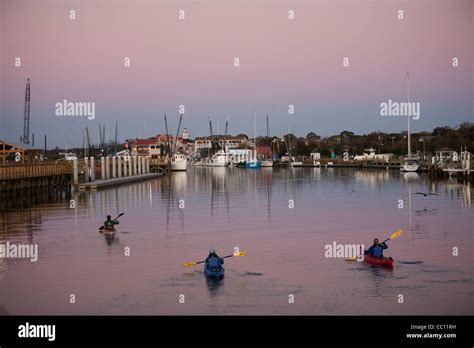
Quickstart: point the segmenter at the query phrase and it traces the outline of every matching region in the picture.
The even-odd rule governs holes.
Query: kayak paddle
[[[382,243],[386,243],[384,242],[391,240],[398,238],[401,235],[403,231],[401,230],[399,230],[394,233],[387,239],[382,242]],[[351,257],[344,259],[347,261],[362,261],[362,255],[357,256]]]
[[[392,234],[389,238],[382,242],[384,243],[389,240],[395,239],[399,237],[402,233],[403,232],[402,230],[398,230],[398,231]]]
[[[238,251],[240,252],[235,254],[229,255],[222,257],[224,260],[224,258],[228,258],[236,256],[237,257],[241,256],[245,256],[247,254],[246,251]],[[185,267],[190,267],[195,265],[200,264],[205,262],[205,259],[204,261],[194,262],[186,262],[182,265]]]
[[[120,213],[117,217],[112,220],[115,220],[124,215],[124,213]],[[102,233],[102,231],[105,227],[106,226],[102,226],[99,228],[99,232]]]

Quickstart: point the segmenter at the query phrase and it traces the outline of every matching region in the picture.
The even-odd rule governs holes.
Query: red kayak
[[[393,259],[390,257],[386,258],[386,257],[381,258],[379,257],[373,257],[369,255],[365,255],[364,260],[365,263],[377,266],[379,266],[392,269],[393,267]]]

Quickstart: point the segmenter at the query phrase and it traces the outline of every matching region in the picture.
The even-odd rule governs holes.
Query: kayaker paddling
[[[224,262],[223,258],[219,257],[216,252],[212,247],[209,252],[209,256],[206,258],[204,268],[204,272],[207,277],[217,279],[221,279],[224,277],[224,273],[225,271],[223,267]]]
[[[208,278],[221,280],[224,276],[225,270],[223,267],[224,262],[223,258],[227,258],[245,256],[247,252],[243,251],[237,251],[230,255],[227,255],[223,257],[220,257],[213,248],[211,248],[208,256],[205,260],[196,262],[185,262],[183,267],[189,267],[204,263],[204,275]]]
[[[115,229],[115,227],[114,226],[119,224],[119,223],[118,219],[113,219],[112,221],[111,215],[107,215],[107,219],[103,224],[103,229],[105,229],[105,231],[114,231]]]
[[[387,241],[396,239],[402,234],[403,230],[399,230],[394,233],[388,238],[381,243],[379,243],[379,239],[375,238],[372,246],[368,250],[364,250],[363,257],[362,256],[362,246],[361,249],[361,255],[353,257],[346,258],[346,261],[363,261],[368,264],[385,267],[392,269],[394,261],[391,257],[384,257],[383,251],[389,247],[386,244]]]
[[[364,255],[369,255],[372,257],[383,258],[383,250],[387,249],[388,247],[385,242],[379,243],[379,239],[377,238],[375,238],[372,246],[367,250],[365,250]]]
[[[388,240],[396,238],[401,234],[401,231],[397,231],[399,232],[394,233],[391,237],[379,244],[379,239],[375,237],[373,244],[369,249],[364,251],[364,262],[371,265],[380,266],[391,269],[393,268],[393,259],[390,257],[384,257],[383,250],[387,249],[388,247],[385,242]]]

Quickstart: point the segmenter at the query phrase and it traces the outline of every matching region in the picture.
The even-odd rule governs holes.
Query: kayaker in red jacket
[[[383,250],[388,248],[388,247],[385,242],[379,244],[379,239],[377,238],[374,239],[374,244],[367,250],[365,250],[364,254],[366,255],[368,254],[373,257],[378,257],[383,258]]]

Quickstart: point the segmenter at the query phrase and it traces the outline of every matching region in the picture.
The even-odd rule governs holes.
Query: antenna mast
[[[24,116],[24,126],[22,142],[25,144],[29,144],[29,134],[30,114],[30,81],[28,77],[27,81],[25,95]]]

